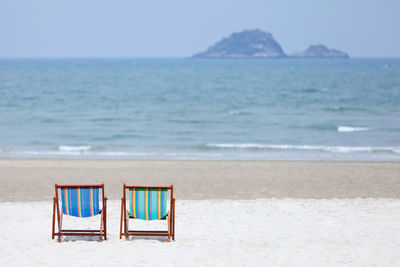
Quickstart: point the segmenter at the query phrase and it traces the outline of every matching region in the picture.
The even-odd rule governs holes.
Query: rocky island
[[[193,58],[282,58],[287,56],[283,51],[279,43],[275,40],[271,34],[260,30],[246,30],[241,32],[232,34],[228,37],[223,39],[207,49],[206,51],[194,55]]]
[[[334,49],[328,49],[326,46],[322,45],[310,45],[308,49],[303,52],[298,52],[291,55],[291,57],[298,58],[349,58],[348,54],[344,52]]]
[[[339,50],[329,49],[323,45],[313,45],[303,52],[294,53],[293,55],[287,56],[284,52],[281,46],[273,37],[271,33],[265,32],[258,29],[253,30],[245,30],[241,32],[232,33],[229,37],[223,39],[207,49],[206,51],[193,55],[192,58],[287,58],[285,57],[294,58],[349,58],[348,54]]]

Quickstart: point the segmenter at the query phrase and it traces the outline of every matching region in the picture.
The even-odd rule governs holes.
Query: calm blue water
[[[400,59],[303,60],[284,59],[274,60],[207,60],[173,59],[35,59],[28,60],[0,59],[0,157],[86,157],[161,159],[204,159],[377,160],[400,160]]]

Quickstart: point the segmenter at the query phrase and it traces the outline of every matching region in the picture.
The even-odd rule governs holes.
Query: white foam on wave
[[[10,154],[33,156],[44,157],[65,157],[79,157],[81,156],[98,158],[96,157],[115,158],[163,158],[186,159],[192,159],[201,158],[218,157],[222,154],[212,153],[200,153],[196,152],[188,153],[182,153],[168,152],[164,153],[156,152],[133,152],[113,151],[109,151],[97,152],[89,151],[84,153],[80,151],[52,151],[49,150],[45,151],[12,151]],[[1,154],[6,152],[0,151]]]
[[[37,156],[55,156],[59,157],[66,156],[73,156],[104,157],[147,157],[153,155],[149,153],[131,152],[110,151],[104,152],[98,152],[78,150],[72,150],[74,151],[69,150],[55,151],[48,150],[46,151],[14,151],[9,153],[14,154],[30,155]]]
[[[366,131],[370,129],[366,127],[359,127],[343,126],[338,126],[337,131],[340,132],[351,132],[362,131]]]
[[[252,113],[252,112],[241,110],[231,110],[230,112],[229,110],[229,115],[251,115]]]
[[[132,157],[143,156],[148,156],[152,155],[151,153],[147,153],[133,152],[124,152],[114,151],[110,151],[108,152],[103,152],[93,153],[94,155],[103,156],[110,156],[125,157],[134,156]]]
[[[221,148],[266,148],[266,145],[258,144],[248,143],[250,144],[207,144],[208,147]]]
[[[91,150],[93,148],[90,146],[71,146],[61,145],[60,147],[59,145],[59,150],[62,151],[68,151],[72,152],[76,151],[80,152],[87,151]]]
[[[14,153],[19,154],[27,155],[46,156],[75,156],[83,154],[79,151],[17,151]]]
[[[86,151],[78,150],[37,150],[19,151],[7,149],[0,149],[0,155],[7,157],[49,157],[62,158],[66,157],[101,158],[127,158],[150,159],[206,159],[213,158],[217,159],[228,158],[243,159],[262,158],[272,156],[274,159],[282,157],[289,159],[291,155],[298,155],[295,157],[305,158],[317,156],[321,157],[325,155],[330,157],[334,155],[338,157],[362,157],[358,159],[364,159],[372,157],[376,160],[376,157],[386,157],[386,159],[394,159],[399,160],[400,154],[400,146],[393,147],[375,146],[334,146],[312,145],[269,144],[249,143],[216,143],[206,145],[209,149],[198,151],[108,151],[90,150]]]
[[[329,146],[307,145],[299,145],[277,144],[279,145],[273,144],[264,144],[248,143],[243,144],[207,144],[208,147],[215,148],[240,149],[263,149],[286,150],[316,150],[329,152],[340,153],[368,152],[381,152],[400,153],[400,147],[383,147],[361,146],[356,147],[350,146]]]

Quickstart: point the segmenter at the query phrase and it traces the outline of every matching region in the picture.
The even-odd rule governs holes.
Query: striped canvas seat
[[[97,215],[100,213],[99,200],[99,187],[61,187],[61,192],[62,208],[63,214],[78,217],[89,217]]]
[[[124,235],[127,241],[130,236],[163,236],[168,237],[168,243],[171,239],[175,241],[175,199],[173,196],[173,185],[167,186],[126,185],[124,182],[123,187],[123,196],[121,199],[121,209],[120,232],[120,240]],[[134,227],[129,228],[129,218],[145,220],[149,221],[152,220],[167,220],[167,230],[157,229],[158,230],[140,229],[131,229]],[[168,201],[169,201],[169,205],[167,206]]]
[[[163,188],[129,188],[129,217],[137,219],[148,220],[161,220],[166,219],[167,211],[167,189]]]

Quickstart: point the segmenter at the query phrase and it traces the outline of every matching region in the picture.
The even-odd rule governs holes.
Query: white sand
[[[227,200],[178,200],[176,204],[176,242],[163,243],[158,239],[136,239],[128,241],[119,239],[120,202],[116,201],[109,201],[108,224],[109,240],[101,243],[95,238],[70,238],[65,242],[59,243],[51,239],[51,228],[52,204],[50,200],[46,202],[0,203],[0,266],[44,265],[49,266],[136,266],[241,266],[263,266],[267,265],[282,266],[326,266],[339,265],[362,266],[400,266],[400,200],[386,199],[349,199],[313,200],[293,199]],[[97,226],[100,218],[96,217],[91,220],[66,218],[64,226],[80,227],[80,222],[93,223]]]

